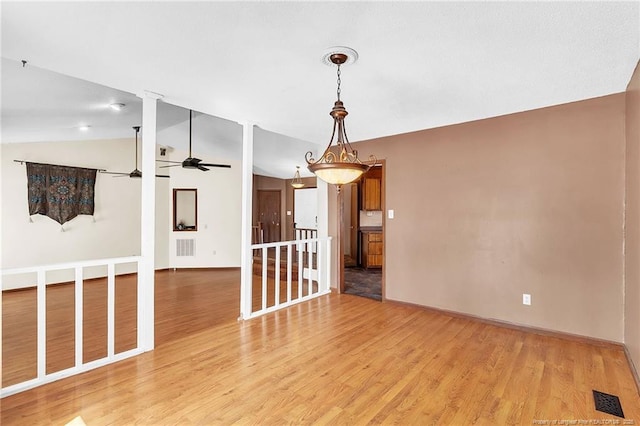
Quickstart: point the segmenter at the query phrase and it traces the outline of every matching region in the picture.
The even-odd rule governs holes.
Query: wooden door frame
[[[365,162],[365,164],[374,165],[380,165],[381,171],[381,199],[382,221],[382,240],[383,246],[381,280],[381,296],[383,303],[386,299],[386,278],[386,249],[387,245],[386,228],[386,160],[382,159],[374,162]],[[339,228],[339,234],[341,239],[338,252],[338,266],[339,284],[337,287],[338,293],[344,293],[344,271],[345,267],[344,260],[344,237],[345,233],[344,222],[344,201],[343,190],[338,193],[338,210],[337,225]]]
[[[359,200],[360,194],[359,187],[358,183],[351,183],[351,200],[349,200],[351,207],[351,220],[350,220],[353,230],[349,230],[351,242],[351,248],[350,257],[358,263],[358,258],[359,248],[360,242],[358,237],[359,219]]]
[[[383,303],[386,299],[386,288],[385,284],[386,268],[386,249],[387,245],[386,228],[386,217],[387,219],[386,208],[386,162],[384,159],[377,162],[381,164],[381,199],[382,221],[382,237],[383,251],[382,255],[381,288],[381,298]]]

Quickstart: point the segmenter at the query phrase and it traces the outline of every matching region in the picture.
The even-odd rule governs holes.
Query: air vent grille
[[[195,256],[195,239],[176,239],[176,256],[180,257],[185,256]]]

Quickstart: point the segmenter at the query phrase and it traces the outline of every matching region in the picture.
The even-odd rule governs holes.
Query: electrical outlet
[[[214,255],[218,254],[217,253],[216,250],[213,250],[212,253]]]
[[[529,294],[523,294],[522,301],[523,305],[531,305],[531,295]]]

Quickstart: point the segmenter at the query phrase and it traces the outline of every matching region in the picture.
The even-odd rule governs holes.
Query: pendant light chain
[[[340,64],[337,64],[337,100],[340,101],[341,87],[340,89],[341,83],[341,73]]]

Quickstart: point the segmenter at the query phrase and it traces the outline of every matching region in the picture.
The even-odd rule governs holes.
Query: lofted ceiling
[[[330,136],[331,120],[328,114],[335,99],[336,70],[321,63],[322,54],[331,46],[346,45],[360,52],[359,61],[344,68],[342,75],[342,99],[350,113],[347,119],[348,134],[353,141],[431,128],[611,94],[624,91],[640,55],[640,2],[178,2],[1,2],[2,56],[15,65],[24,58],[31,67],[54,71],[125,92],[126,102],[139,103],[133,94],[148,90],[164,95],[164,102],[188,108],[233,121],[251,121],[266,130],[287,136],[287,146],[304,141],[324,146]],[[19,104],[21,94],[52,95],[35,87],[14,87],[3,62],[3,138],[10,133],[18,140],[20,130],[35,132],[33,117],[7,119],[5,104]],[[55,120],[75,107],[59,95],[58,104],[36,122],[55,126]],[[167,125],[181,120],[167,114]],[[9,103],[6,91],[15,99]]]
[[[141,99],[132,94],[40,68],[2,57],[1,129],[2,143],[74,141],[96,141],[118,138],[133,138],[135,133],[132,127],[141,125],[142,111]],[[240,161],[242,154],[242,128],[238,123],[195,111],[193,115],[193,155],[209,161],[225,162]],[[306,151],[311,150],[317,152],[318,148],[313,144],[258,128],[254,135],[254,173],[262,175],[281,178],[292,178],[296,165],[301,165]],[[159,102],[157,113],[157,143],[166,149],[167,157],[158,159],[182,160],[187,156],[189,137],[189,110],[166,102]],[[114,103],[124,104],[123,108],[117,111],[109,107]],[[301,174],[312,176],[305,168]],[[82,130],[83,125],[90,125],[88,129]]]

